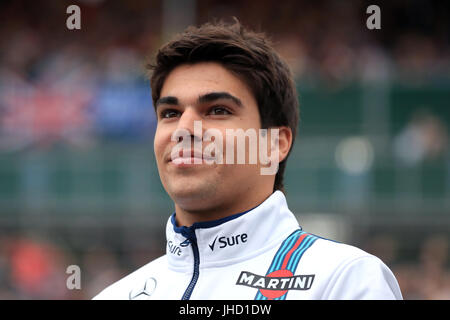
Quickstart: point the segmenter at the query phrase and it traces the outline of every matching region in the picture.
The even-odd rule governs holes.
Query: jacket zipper
[[[191,243],[194,257],[194,266],[193,275],[189,284],[184,293],[182,297],[182,300],[189,300],[199,277],[199,265],[200,263],[199,252],[194,229],[193,231],[192,229],[192,233],[190,233],[188,239]]]

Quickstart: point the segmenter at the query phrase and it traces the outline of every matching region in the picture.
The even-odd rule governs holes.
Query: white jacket
[[[247,300],[288,299],[402,299],[401,291],[394,276],[387,266],[378,258],[355,247],[332,241],[304,232],[299,226],[295,217],[288,208],[284,194],[280,191],[276,191],[271,196],[258,206],[249,211],[214,221],[196,223],[190,227],[176,227],[175,214],[171,216],[166,226],[167,244],[166,255],[153,261],[108,287],[93,299],[243,299]]]

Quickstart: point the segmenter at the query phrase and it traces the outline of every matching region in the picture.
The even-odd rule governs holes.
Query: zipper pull
[[[181,233],[186,239],[183,243],[187,241],[190,242],[188,243],[196,242],[196,238],[195,229],[191,227],[187,227],[183,226],[181,232]]]

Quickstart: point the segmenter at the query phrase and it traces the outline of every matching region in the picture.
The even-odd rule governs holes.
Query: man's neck
[[[213,221],[224,218],[242,212],[250,210],[265,201],[272,193],[272,191],[268,192],[257,194],[253,194],[253,197],[247,197],[235,198],[231,201],[227,201],[223,203],[215,202],[215,205],[201,207],[187,210],[183,208],[175,203],[176,220],[177,226],[190,226],[197,222]]]

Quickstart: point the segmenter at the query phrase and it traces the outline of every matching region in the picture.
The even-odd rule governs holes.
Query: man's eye
[[[171,109],[168,109],[161,111],[160,116],[162,118],[170,118],[177,117],[181,114],[180,113],[178,110]]]
[[[218,106],[214,106],[216,107],[211,108],[209,114],[214,115],[228,115],[232,113],[227,109],[224,107]]]

